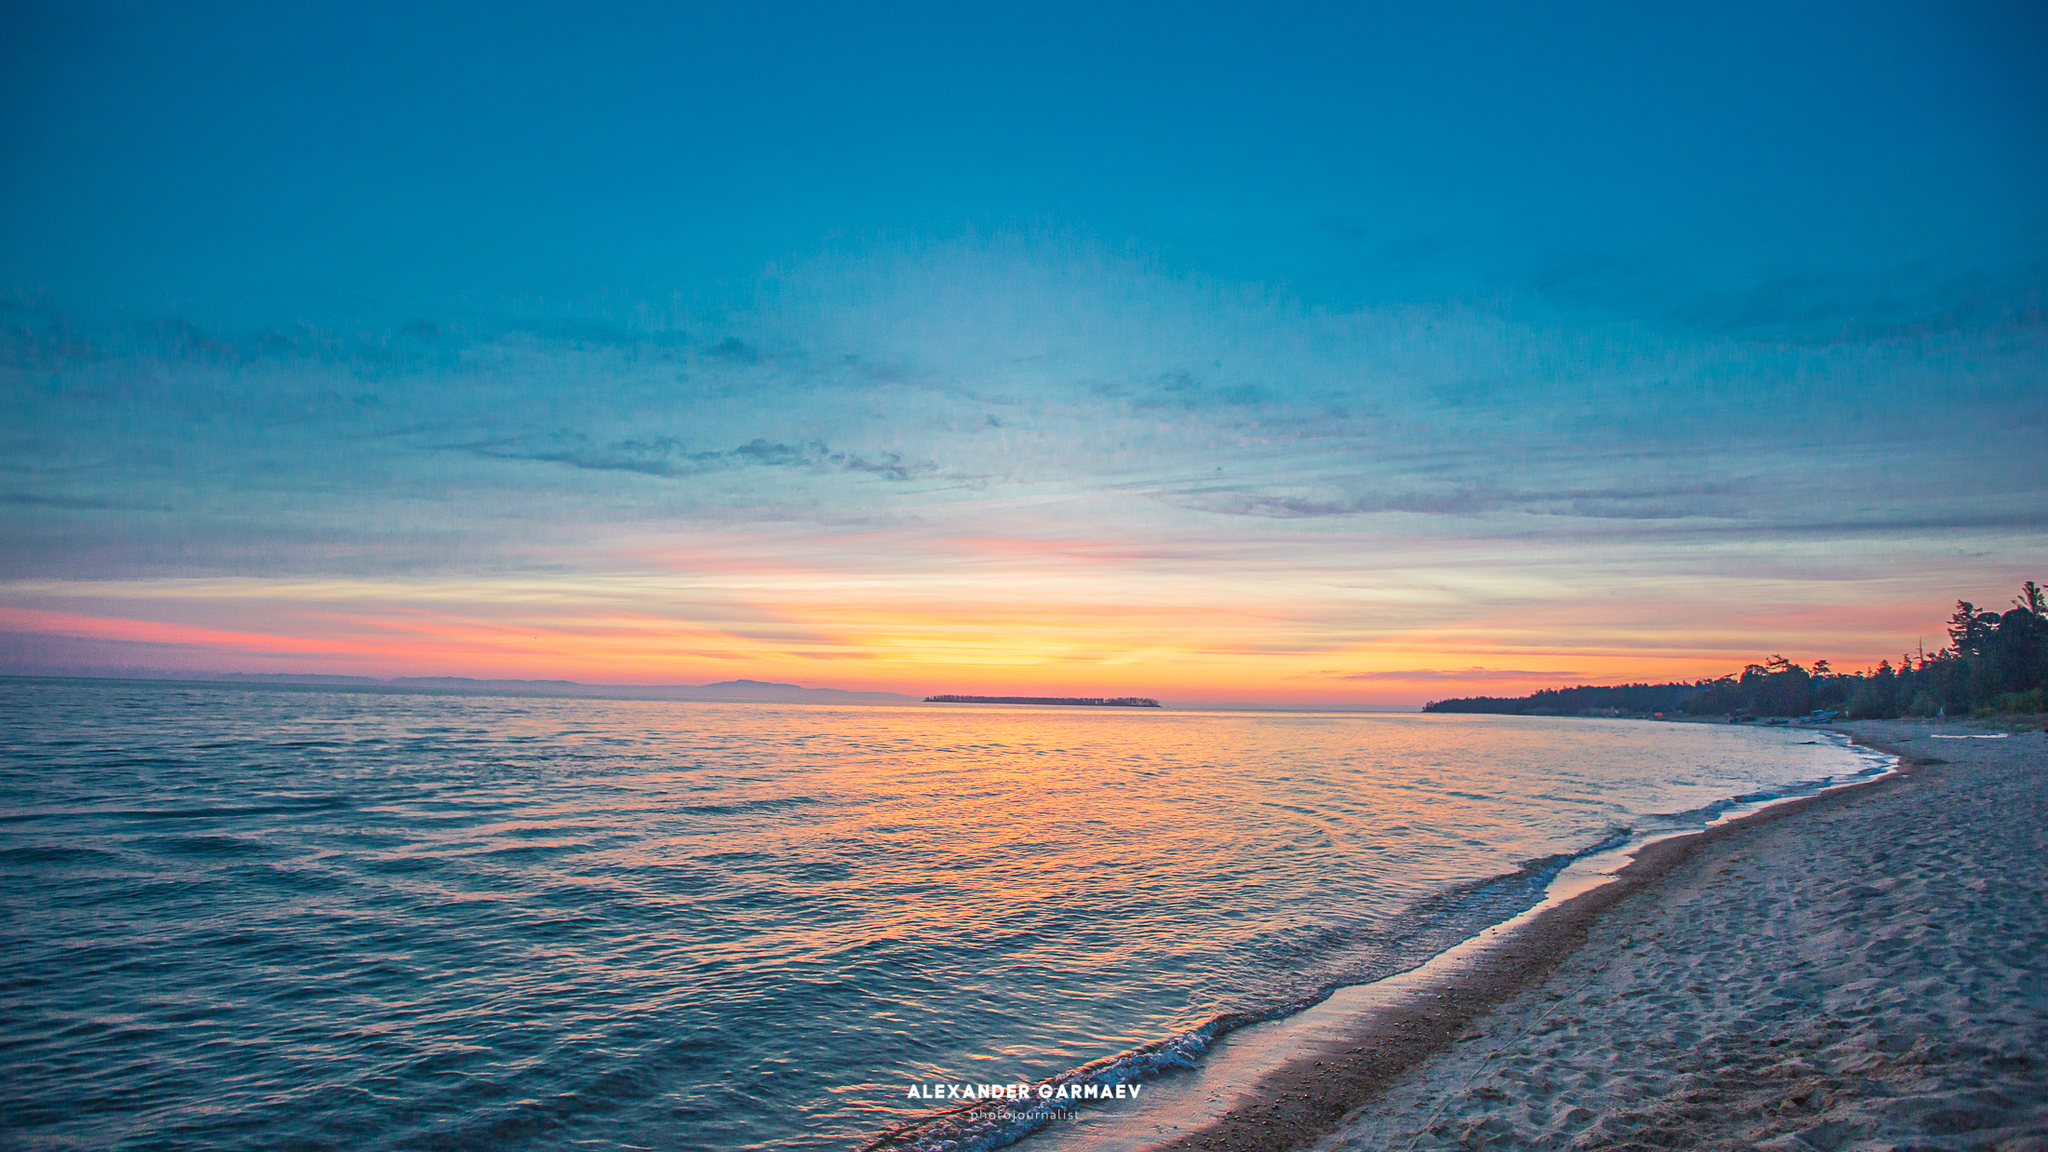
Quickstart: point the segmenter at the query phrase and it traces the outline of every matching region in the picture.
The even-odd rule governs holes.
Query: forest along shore
[[[1878,720],[1839,726],[1863,743],[1900,753],[1908,772],[1776,807],[1703,834],[1652,844],[1614,882],[1551,909],[1461,977],[1374,1022],[1369,1033],[1280,1071],[1220,1122],[1165,1145],[1184,1149],[1751,1149],[1793,1152],[1921,1148],[2048,1152],[2048,917],[2048,734]]]
[[[2032,580],[2023,583],[2009,610],[1981,609],[1960,599],[1949,622],[1950,645],[1933,653],[1903,654],[1896,669],[1885,659],[1867,673],[1836,672],[1825,659],[1808,668],[1778,655],[1747,666],[1740,675],[1665,684],[1587,685],[1546,689],[1518,698],[1471,697],[1428,702],[1425,712],[1537,715],[1631,716],[1665,718],[1718,716],[1732,721],[1757,718],[1866,719],[2032,715],[2048,712],[2048,591]]]

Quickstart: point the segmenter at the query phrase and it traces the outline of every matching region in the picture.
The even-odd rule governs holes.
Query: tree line
[[[2026,581],[2009,610],[1980,609],[1968,601],[1958,601],[1948,624],[1949,645],[1934,653],[1904,654],[1896,666],[1887,659],[1865,673],[1839,673],[1822,659],[1807,667],[1775,655],[1732,675],[1683,683],[1556,688],[1517,698],[1477,697],[1430,702],[1424,712],[1513,714],[1656,713],[1745,716],[1805,716],[1817,711],[1840,713],[1855,718],[2048,712],[2048,597],[2035,581]]]

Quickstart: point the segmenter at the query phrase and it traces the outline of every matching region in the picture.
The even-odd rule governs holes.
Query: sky
[[[2048,10],[2024,3],[1732,4],[1686,13],[1638,5],[117,5],[7,1],[0,84],[0,671],[171,669],[699,683],[741,677],[827,687],[1358,706],[1726,673],[1772,653],[1854,669],[1940,642],[1955,599],[1999,606],[2048,562]]]

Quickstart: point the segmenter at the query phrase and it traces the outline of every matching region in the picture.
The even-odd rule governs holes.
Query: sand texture
[[[1923,761],[1908,777],[1832,797],[1790,817],[1727,830],[1606,911],[1548,977],[1475,1020],[1453,1045],[1408,1071],[1317,1146],[1326,1149],[1762,1148],[1775,1150],[1980,1149],[2048,1152],[2048,736],[2036,731],[1997,740],[1931,738],[1982,729],[1896,723],[1847,725],[1861,739]]]

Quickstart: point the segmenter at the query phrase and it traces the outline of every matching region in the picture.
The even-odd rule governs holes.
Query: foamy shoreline
[[[1923,1148],[2048,1152],[2048,989],[2048,738],[2037,732],[1981,741],[1934,738],[1988,732],[1952,725],[1868,722],[1840,726],[1863,743],[1898,752],[1913,771],[1771,808],[1698,835],[1650,845],[1615,882],[1553,908],[1442,988],[1381,1014],[1359,1036],[1297,1061],[1218,1123],[1165,1145],[1185,1149],[1764,1148],[1789,1152]]]

